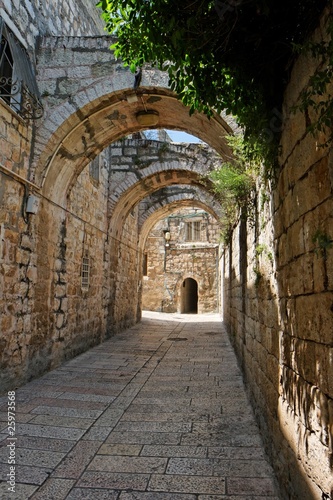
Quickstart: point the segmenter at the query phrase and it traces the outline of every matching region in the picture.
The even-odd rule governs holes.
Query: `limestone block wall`
[[[62,0],[3,0],[0,9],[0,15],[15,34],[30,50],[34,49],[37,36],[50,35],[59,36],[63,35],[72,36],[85,36],[103,34],[104,24],[100,16],[100,11],[92,0],[74,0],[70,2]]]
[[[36,281],[36,261],[35,246],[36,242],[34,221],[29,218],[25,211],[28,187],[24,180],[28,173],[30,145],[32,134],[31,128],[5,105],[0,105],[0,351],[4,359],[5,370],[10,364],[13,375],[21,371],[21,364],[26,352],[26,344],[32,324],[31,308],[34,295],[34,285]]]
[[[193,213],[191,209],[184,209],[178,215],[174,214],[170,217],[159,221],[150,232],[144,250],[147,256],[147,276],[143,277],[142,309],[167,312],[182,312],[181,293],[183,283],[186,278],[192,278],[198,282],[198,313],[218,312],[218,276],[217,272],[218,224],[209,216],[201,222],[202,241],[190,242],[185,242],[185,223],[183,217]],[[163,234],[168,228],[171,238],[167,245]]]
[[[22,209],[25,189],[18,180],[10,178],[7,183],[1,184],[5,194],[2,201],[3,221],[0,226],[1,243],[0,247],[1,321],[0,339],[1,351],[1,390],[15,386],[33,378],[86,350],[122,328],[134,324],[138,317],[138,306],[140,289],[139,254],[137,249],[138,233],[138,208],[131,211],[117,240],[109,236],[109,219],[108,214],[110,169],[107,151],[98,159],[99,175],[90,165],[83,170],[66,196],[67,206],[62,206],[41,196],[37,215],[27,215]],[[83,286],[82,275],[83,261],[89,259],[89,286]]]
[[[2,388],[34,376],[49,367],[52,348],[50,343],[41,350],[45,335],[49,335],[52,324],[60,325],[62,312],[66,305],[65,295],[61,295],[60,284],[56,285],[56,278],[52,286],[59,294],[54,305],[59,310],[56,320],[50,312],[49,303],[43,314],[42,305],[49,300],[51,287],[51,263],[57,262],[57,257],[48,255],[48,244],[55,244],[61,253],[64,243],[57,237],[57,230],[63,226],[63,214],[55,207],[49,208],[46,200],[41,201],[39,216],[28,215],[25,210],[27,197],[31,189],[38,195],[38,188],[30,184],[31,174],[31,158],[34,145],[35,123],[21,118],[1,100],[0,102],[0,327],[1,377]],[[60,35],[99,34],[103,33],[103,24],[93,2],[89,0],[79,0],[75,2],[27,0],[4,0],[0,5],[0,15],[13,33],[28,50],[31,62],[35,62],[36,36],[45,34]],[[38,284],[45,278],[47,284],[41,288]],[[47,224],[52,224],[53,233],[47,228]],[[31,363],[31,359],[35,359],[35,364]],[[44,224],[40,224],[44,216]],[[46,253],[38,254],[39,250]],[[61,268],[54,272],[60,273]]]
[[[110,316],[112,331],[118,331],[133,325],[140,318],[139,299],[141,291],[141,284],[142,272],[140,266],[140,253],[137,245],[138,237],[138,208],[136,207],[130,212],[125,221],[122,233],[120,239],[113,240],[111,246],[113,254],[115,247],[117,251],[116,255],[117,261],[114,268],[116,272],[110,287],[114,290],[114,297],[112,301],[113,310]]]
[[[258,216],[254,229],[242,222],[236,229],[222,262],[224,278],[224,317],[244,371],[250,395],[263,433],[265,444],[277,471],[284,498],[293,499],[307,498],[319,500],[333,498],[332,460],[333,456],[333,274],[333,249],[329,242],[333,240],[333,184],[332,153],[329,147],[318,147],[318,143],[326,141],[325,135],[315,138],[307,132],[306,117],[301,113],[291,114],[290,109],[295,103],[301,89],[305,86],[313,66],[302,57],[295,65],[284,103],[284,127],[281,144],[282,148],[277,186],[271,193],[270,202],[260,203],[268,198],[262,187],[258,195]]]

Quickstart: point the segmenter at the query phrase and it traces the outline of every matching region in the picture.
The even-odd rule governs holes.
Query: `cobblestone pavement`
[[[141,323],[83,354],[16,391],[16,440],[9,439],[7,419],[7,396],[1,398],[0,498],[7,500],[63,500],[105,499],[120,500],[255,500],[278,500],[273,474],[264,454],[258,429],[245,393],[241,375],[232,349],[217,315],[187,315],[146,313]],[[9,491],[8,479],[15,479],[15,493]],[[9,459],[15,460],[15,478],[10,468]]]

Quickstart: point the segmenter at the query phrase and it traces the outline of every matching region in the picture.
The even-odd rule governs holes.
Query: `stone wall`
[[[273,193],[261,187],[258,194],[258,216],[254,228],[243,222],[235,230],[230,244],[221,263],[224,276],[224,317],[244,371],[249,391],[263,434],[266,448],[275,466],[285,498],[294,499],[306,498],[318,500],[332,498],[333,492],[332,466],[333,450],[333,357],[332,343],[333,321],[333,248],[319,243],[333,241],[333,197],[332,154],[330,148],[318,147],[318,143],[326,141],[324,136],[315,138],[308,133],[305,114],[289,112],[307,81],[314,63],[301,58],[295,65],[284,103],[284,127],[281,143],[282,148],[277,186]]]
[[[113,254],[115,247],[117,250],[117,262],[114,267],[116,270],[116,276],[111,287],[115,289],[115,295],[113,300],[114,308],[110,318],[112,322],[112,330],[117,331],[132,326],[135,322],[141,318],[140,301],[140,293],[142,273],[140,265],[141,263],[141,255],[139,251],[137,243],[138,239],[138,208],[134,207],[126,218],[121,236],[121,239],[113,241],[111,246]]]
[[[131,325],[138,319],[139,283],[141,276],[139,271],[138,230],[138,208],[134,208],[128,216],[118,240],[108,237],[109,221],[108,213],[110,168],[107,151],[98,159],[99,175],[96,180],[96,167],[93,171],[90,165],[84,169],[67,195],[67,207],[62,207],[42,197],[37,215],[28,215],[26,224],[20,223],[24,188],[12,179],[7,182],[14,187],[6,190],[5,201],[11,206],[8,196],[12,193],[13,213],[7,211],[1,226],[1,347],[1,388],[12,387],[32,378],[99,343],[114,332]],[[89,258],[89,287],[82,287],[82,270],[83,258]],[[17,189],[22,199],[19,204],[17,197]]]
[[[1,99],[0,104],[0,300],[1,363],[2,388],[15,385],[51,367],[53,355],[55,364],[58,358],[54,343],[63,342],[60,332],[67,321],[67,312],[68,304],[65,287],[62,282],[63,266],[62,259],[66,246],[65,239],[67,228],[66,213],[59,207],[49,205],[47,200],[41,200],[38,216],[26,214],[26,199],[32,189],[35,195],[39,193],[39,187],[30,182],[31,176],[31,161],[35,138],[35,122],[20,117]],[[0,15],[13,33],[28,50],[31,62],[34,66],[36,37],[45,34],[69,35],[90,34],[101,34],[103,26],[94,4],[87,0],[71,2],[4,0],[0,6]],[[51,289],[55,293],[51,306],[49,302]],[[50,255],[49,248],[54,244],[54,254]],[[47,308],[42,310],[46,302]],[[45,342],[50,337],[52,341]]]
[[[217,257],[219,231],[217,222],[205,212],[200,211],[196,213],[191,209],[184,209],[160,221],[155,225],[149,234],[144,251],[147,256],[147,275],[143,277],[143,286],[142,305],[143,309],[167,312],[183,312],[181,292],[185,278],[193,278],[198,283],[198,313],[218,312],[218,290]],[[201,219],[201,235],[198,241],[186,241],[185,234],[185,223],[197,218]],[[170,240],[166,242],[164,234],[167,229],[170,233]]]
[[[30,50],[34,50],[37,37],[50,35],[57,36],[86,36],[103,34],[105,23],[101,20],[100,11],[92,0],[74,0],[69,2],[65,0],[3,0],[0,9],[0,15],[9,27],[25,46]]]

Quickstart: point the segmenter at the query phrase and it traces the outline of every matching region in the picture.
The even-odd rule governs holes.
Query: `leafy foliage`
[[[222,206],[223,212],[223,216],[221,221],[222,231],[222,238],[225,244],[228,243],[233,227],[237,222],[242,211],[247,217],[251,217],[251,213],[254,209],[254,202],[253,195],[255,191],[256,179],[259,169],[258,165],[255,161],[249,162],[247,156],[247,146],[242,136],[229,136],[228,139],[229,144],[233,149],[235,157],[233,163],[223,163],[220,168],[210,172],[208,177],[213,183],[213,189]]]
[[[312,240],[317,246],[315,249],[316,254],[319,255],[319,252],[325,259],[327,255],[327,250],[333,247],[333,239],[327,234],[320,229],[318,229],[313,236]]]
[[[283,92],[288,79],[288,67],[293,56],[293,44],[301,44],[316,24],[321,11],[327,2],[323,0],[281,0],[277,2],[261,0],[102,0],[97,5],[102,9],[108,32],[118,37],[114,47],[116,53],[133,71],[146,63],[151,63],[168,72],[171,87],[189,108],[191,113],[198,111],[211,115],[213,109],[219,113],[223,110],[236,116],[238,122],[245,130],[245,138],[249,146],[247,152],[250,158],[254,150],[272,164],[276,156],[281,127],[276,125],[276,114],[281,108]]]
[[[329,137],[327,142],[321,146],[324,146],[333,140],[333,109],[332,88],[329,90],[333,80],[333,22],[331,18],[327,25],[327,41],[323,40],[319,42],[309,41],[303,45],[297,45],[296,51],[312,56],[317,64],[317,69],[311,77],[308,84],[301,93],[297,104],[294,108],[294,111],[300,110],[307,115],[309,124],[308,131],[315,135],[319,132],[325,132],[329,131]],[[311,122],[309,115],[310,108],[314,111],[316,118]]]

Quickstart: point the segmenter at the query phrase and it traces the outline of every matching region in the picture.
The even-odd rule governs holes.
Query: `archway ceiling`
[[[69,118],[61,125],[41,156],[41,165],[45,166],[41,175],[44,179],[43,194],[52,199],[57,198],[58,202],[65,201],[65,195],[68,189],[86,165],[98,154],[114,141],[134,132],[151,128],[164,128],[182,130],[195,135],[207,143],[225,158],[231,158],[231,152],[225,140],[226,135],[232,133],[232,129],[220,116],[216,115],[209,119],[204,115],[197,113],[190,116],[188,108],[181,103],[169,89],[151,88],[140,88],[138,92],[129,89],[103,96],[88,104],[77,114]],[[137,120],[137,113],[145,110],[153,111],[158,114],[158,123],[148,127],[142,126]],[[35,175],[38,176],[38,167]],[[38,182],[43,182],[41,177]]]
[[[187,207],[200,205],[201,206],[216,219],[221,219],[222,215],[222,208],[218,200],[210,193],[198,186],[179,185],[173,186],[164,187],[154,192],[140,201],[139,206],[139,225],[140,231],[146,220],[154,213],[162,208],[171,204],[175,206],[185,203]]]
[[[147,196],[157,191],[163,187],[175,185],[192,185],[200,187],[203,190],[209,192],[211,187],[209,181],[203,182],[201,173],[182,169],[170,169],[158,171],[141,179],[133,184],[118,197],[116,192],[113,196],[115,197],[114,204],[114,208],[109,223],[110,234],[114,237],[119,238],[126,219],[131,210],[143,199]]]

